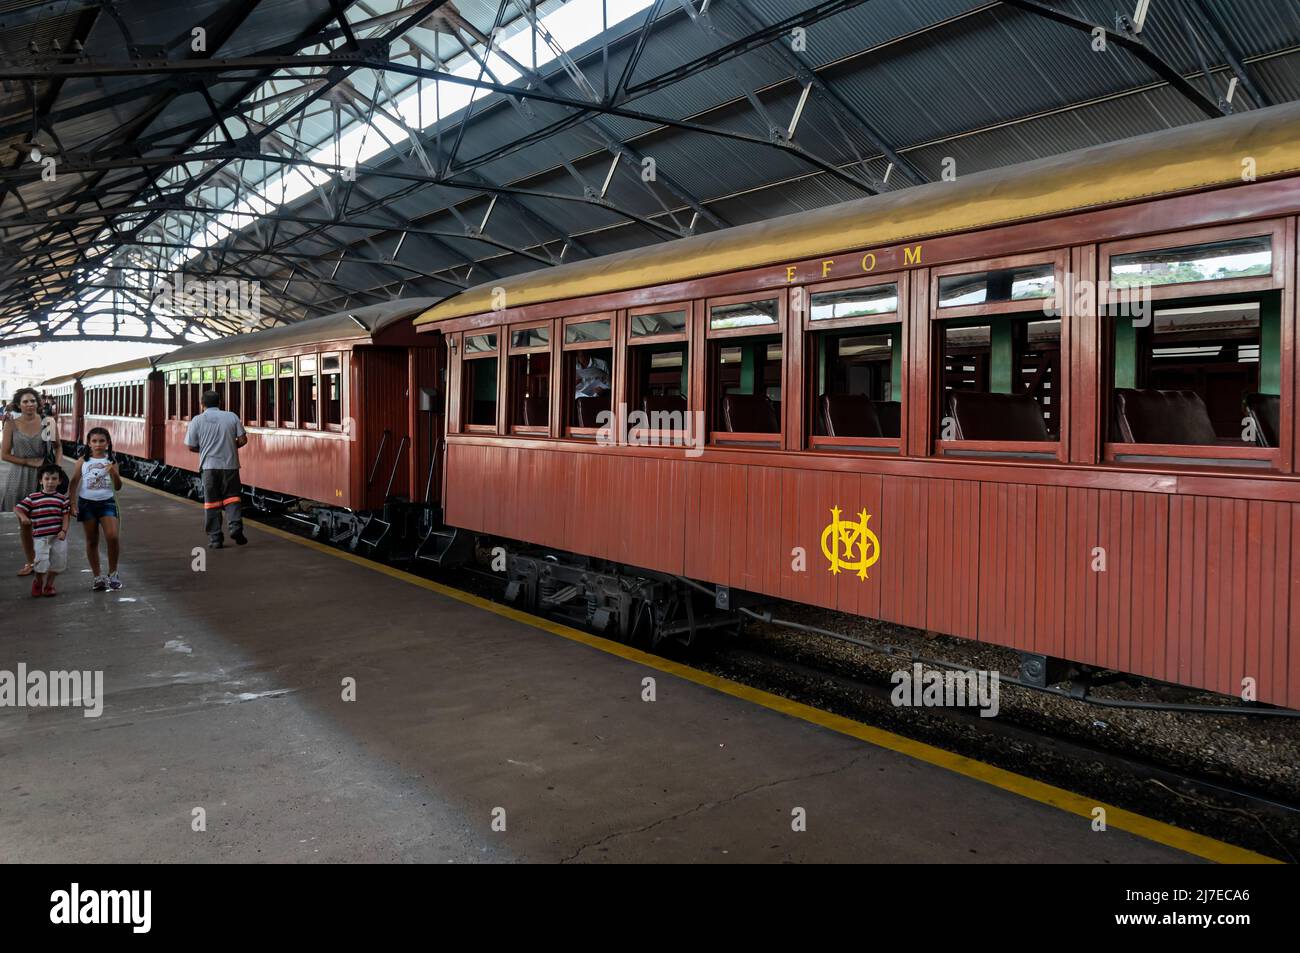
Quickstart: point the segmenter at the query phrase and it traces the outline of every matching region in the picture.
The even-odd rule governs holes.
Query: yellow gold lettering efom
[[[825,528],[821,537],[821,550],[830,563],[830,572],[838,575],[842,569],[856,570],[860,579],[867,580],[867,569],[878,561],[880,554],[879,540],[868,526],[870,517],[865,510],[860,511],[858,522],[839,519],[841,512],[837,506],[831,509],[832,521]]]

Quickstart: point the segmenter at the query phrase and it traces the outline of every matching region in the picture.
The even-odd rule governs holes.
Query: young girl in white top
[[[106,429],[96,427],[87,432],[85,455],[73,475],[68,494],[72,503],[72,514],[84,527],[87,558],[94,575],[93,591],[118,590],[123,587],[117,572],[120,548],[119,513],[115,494],[122,486],[119,470],[112,457],[111,437]],[[102,575],[98,547],[101,528],[107,543],[108,575]]]

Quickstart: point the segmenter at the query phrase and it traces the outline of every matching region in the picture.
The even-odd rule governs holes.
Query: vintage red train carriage
[[[1300,208],[1300,107],[1288,105],[486,284],[444,301],[415,320],[418,329],[447,337],[449,361],[445,518],[452,526],[544,547],[549,558],[515,557],[512,588],[543,606],[582,606],[597,624],[645,612],[678,577],[712,584],[720,605],[747,592],[814,604],[1021,650],[1025,675],[1042,678],[1059,659],[1300,708],[1300,474],[1296,473],[1296,215]]]
[[[68,438],[77,443],[91,428],[104,427],[111,434],[115,456],[127,456],[139,461],[160,460],[162,453],[163,419],[162,410],[162,375],[154,369],[155,358],[140,358],[82,372],[78,382],[81,399],[82,412],[76,424],[76,437]]]
[[[158,458],[168,467],[196,471],[198,458],[183,443],[190,418],[202,410],[201,394],[212,389],[220,394],[223,407],[241,416],[250,438],[240,455],[242,481],[259,503],[276,496],[321,502],[344,510],[372,512],[396,497],[409,501],[436,501],[440,477],[438,452],[442,430],[443,345],[440,338],[416,335],[409,319],[429,306],[431,299],[411,299],[372,305],[282,327],[182,347],[157,360],[162,379],[159,406],[162,417],[162,447]]]
[[[59,439],[69,450],[79,442],[82,433],[81,422],[83,411],[82,392],[79,380],[80,372],[51,378],[42,383],[41,389],[55,397],[58,412],[57,427]]]

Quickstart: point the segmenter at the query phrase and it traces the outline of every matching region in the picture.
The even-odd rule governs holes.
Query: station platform
[[[60,597],[35,600],[14,573],[21,561],[13,516],[0,516],[1,583],[10,589],[0,636],[0,670],[103,670],[103,715],[85,718],[81,708],[0,708],[0,862],[408,861],[413,862],[1168,862],[1254,859],[1245,851],[1111,808],[1106,832],[1092,830],[1093,801],[487,602],[251,522],[247,547],[204,552],[207,571],[195,571],[193,549],[204,545],[202,509],[129,483],[122,491],[123,591],[93,594],[76,525]],[[645,678],[655,678],[655,701],[642,700]],[[355,679],[355,701],[344,701],[343,679]],[[805,812],[806,830],[791,829],[798,808]]]

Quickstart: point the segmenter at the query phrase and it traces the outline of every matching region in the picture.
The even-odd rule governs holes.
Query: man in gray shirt
[[[247,442],[246,432],[238,415],[219,409],[220,397],[216,391],[207,391],[202,396],[205,411],[191,419],[184,441],[190,450],[199,453],[204,492],[205,525],[209,538],[209,549],[223,548],[223,512],[227,520],[231,538],[240,546],[248,543],[242,529],[241,492],[238,452]]]

